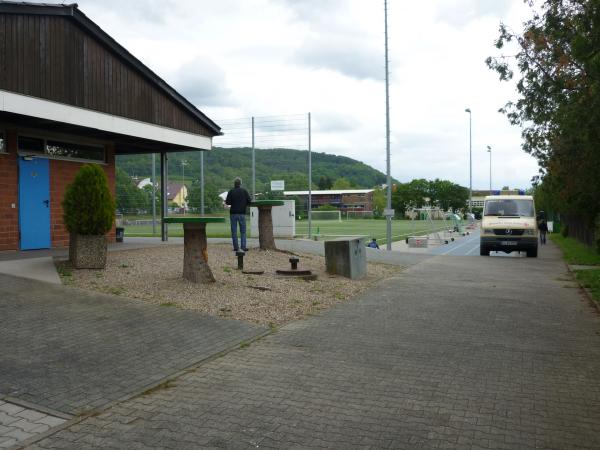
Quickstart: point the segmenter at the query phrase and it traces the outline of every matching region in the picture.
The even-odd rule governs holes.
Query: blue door
[[[20,250],[51,248],[50,224],[49,160],[41,158],[25,159],[19,156],[19,213],[20,235]]]

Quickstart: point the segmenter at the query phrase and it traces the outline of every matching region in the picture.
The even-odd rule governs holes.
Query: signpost
[[[285,187],[284,188],[285,182],[284,180],[272,180],[271,183],[271,191],[284,191]]]

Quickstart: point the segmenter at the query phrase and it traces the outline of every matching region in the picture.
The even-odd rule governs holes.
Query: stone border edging
[[[568,273],[570,273],[574,280],[578,285],[580,291],[592,306],[596,309],[599,314],[600,312],[600,302],[596,301],[593,296],[590,290],[584,286],[577,278],[575,272],[577,271],[572,270],[570,265],[563,260],[567,268]]]

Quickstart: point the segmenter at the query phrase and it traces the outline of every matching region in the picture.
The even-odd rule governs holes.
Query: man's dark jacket
[[[230,211],[230,215],[237,214],[246,214],[246,210],[247,206],[251,203],[251,199],[249,194],[244,188],[240,187],[235,187],[228,192],[225,203],[231,206]]]

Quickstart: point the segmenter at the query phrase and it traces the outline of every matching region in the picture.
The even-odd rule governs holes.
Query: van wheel
[[[529,250],[527,250],[527,257],[537,257],[538,251],[538,250],[536,247],[535,249]]]
[[[490,252],[490,251],[487,247],[481,246],[480,247],[480,255],[483,256],[489,256]]]

